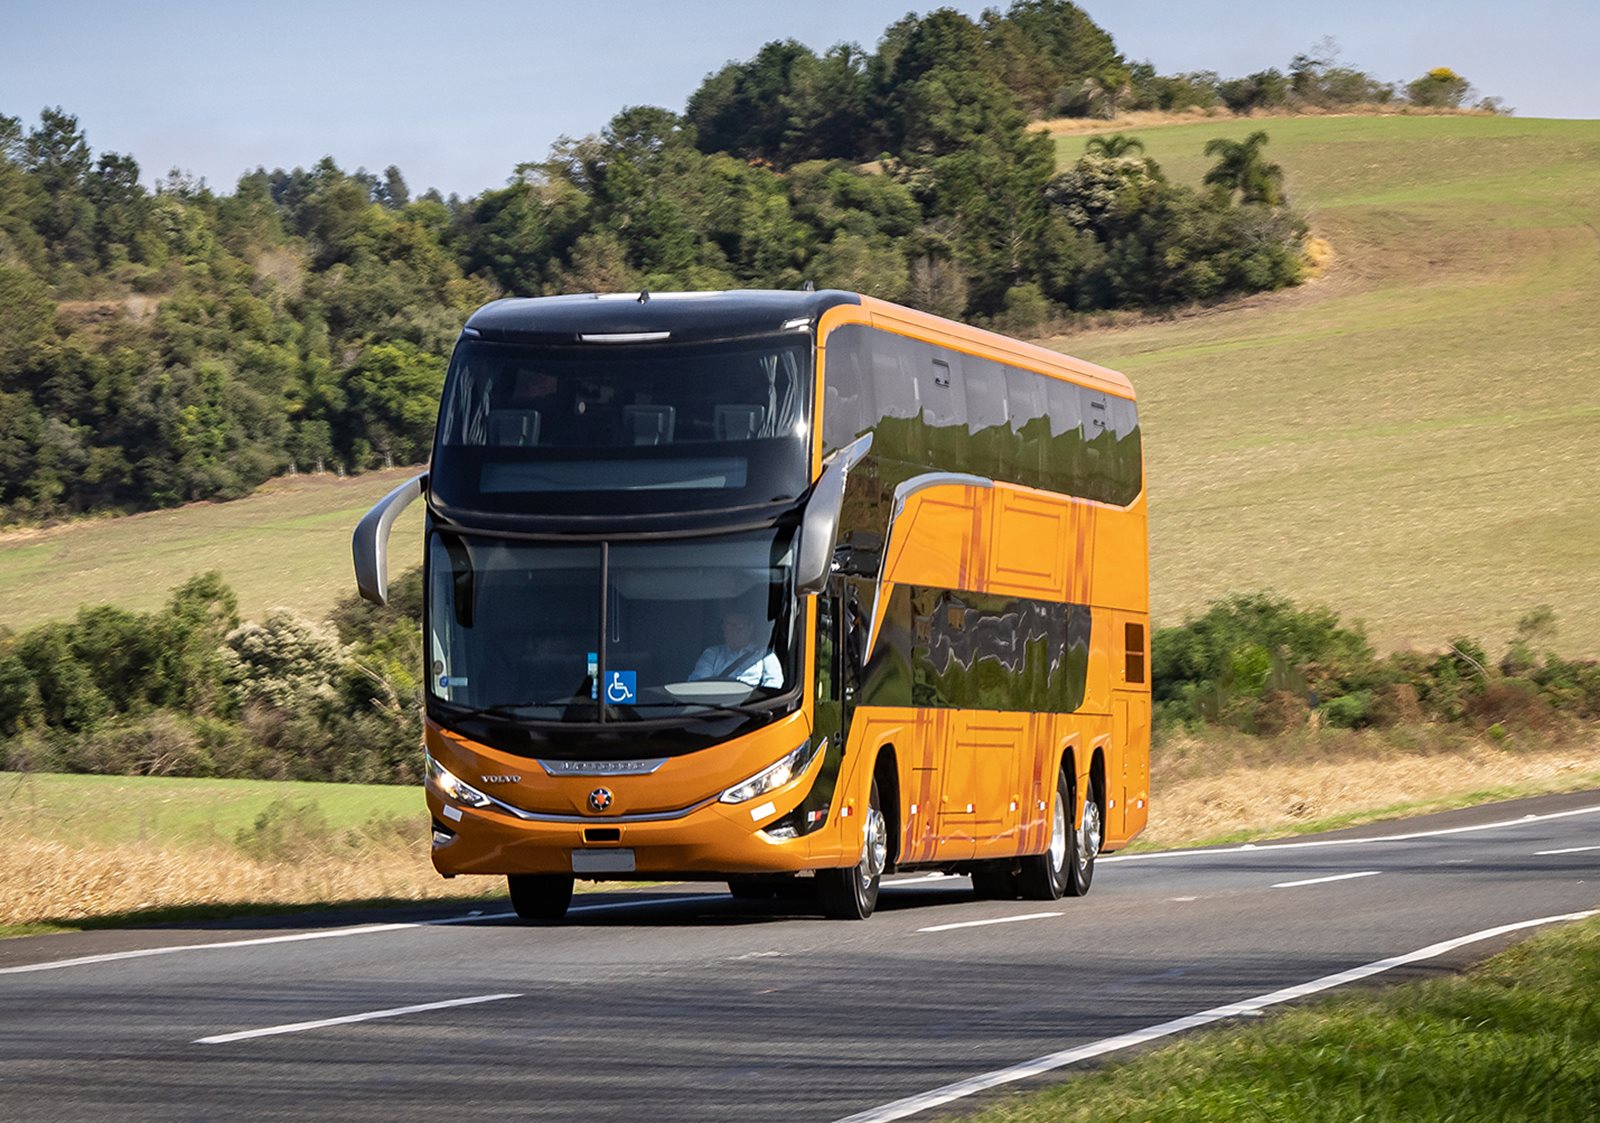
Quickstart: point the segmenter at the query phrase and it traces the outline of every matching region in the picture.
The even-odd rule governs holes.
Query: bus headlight
[[[786,784],[795,776],[804,772],[816,754],[827,743],[825,739],[815,744],[806,741],[772,765],[746,780],[725,790],[720,797],[721,802],[733,804],[745,802],[765,794]]]
[[[427,776],[435,785],[442,794],[463,804],[473,807],[487,807],[493,802],[488,796],[459,779],[441,765],[429,754],[425,754]]]

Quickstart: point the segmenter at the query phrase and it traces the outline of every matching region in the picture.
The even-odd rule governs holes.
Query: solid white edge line
[[[1364,871],[1332,875],[1279,883],[1276,883],[1270,887],[1277,889],[1320,884],[1378,875],[1383,871]]]
[[[1371,837],[1312,840],[1296,842],[1276,842],[1248,843],[1233,847],[1219,848],[1193,848],[1139,853],[1107,855],[1096,860],[1101,863],[1129,862],[1190,857],[1202,857],[1318,847],[1380,843],[1473,832],[1525,825],[1530,822],[1558,819],[1579,815],[1600,813],[1600,804],[1583,808],[1466,826]]]
[[[955,922],[916,929],[918,933],[933,933],[960,929],[1032,920],[1059,917],[1065,914],[1060,911],[1015,915],[961,922]]]
[[[1009,1083],[1046,1073],[1075,1063],[1142,1044],[1226,1019],[1259,1013],[1262,1009],[1355,982],[1405,965],[1437,957],[1467,945],[1536,926],[1584,919],[1600,914],[1596,909],[1511,923],[1450,939],[1409,952],[1265,994],[1203,1011],[1140,1030],[1049,1054],[1003,1069],[999,1069],[845,1117],[836,1123],[889,1123]]]
[[[1535,852],[1535,856],[1546,856],[1559,855],[1600,850],[1600,845],[1588,845],[1576,847],[1548,850]]]
[[[133,950],[0,968],[0,975],[27,973],[186,952],[371,934],[412,928],[508,918],[514,913],[483,914],[424,921],[368,925],[310,933],[305,933],[203,944],[191,944]],[[1589,807],[1470,826],[1357,839],[1337,839],[1279,843],[1208,849],[1202,848],[1104,856],[1097,860],[1102,863],[1208,856],[1289,849],[1396,841],[1501,828],[1539,821],[1600,812],[1600,804]],[[672,898],[656,898],[642,901],[613,903],[576,907],[573,911],[601,910],[659,903],[671,903]],[[722,896],[716,894],[679,897],[685,901],[703,901]]]
[[[186,944],[137,949],[28,964],[0,967],[0,975],[20,974],[182,953],[227,949],[376,934],[385,932],[514,918],[516,913],[509,912],[477,913],[418,921],[363,925],[325,930],[197,944]],[[682,902],[701,902],[720,898],[721,894],[683,895],[573,906],[569,912],[601,911]]]
[[[301,1022],[204,1037],[194,1040],[193,1044],[219,1044],[248,1039],[301,1032],[321,1028],[395,1017],[404,1015],[522,997],[512,992],[468,997]]]

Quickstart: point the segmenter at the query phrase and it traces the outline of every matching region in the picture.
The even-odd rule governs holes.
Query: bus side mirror
[[[352,545],[356,580],[360,596],[371,603],[382,605],[387,604],[388,566],[387,549],[393,523],[402,511],[424,491],[428,476],[424,473],[399,485],[373,506],[360,521],[354,531]]]
[[[824,592],[832,567],[848,470],[863,457],[871,447],[873,435],[869,433],[831,455],[824,463],[823,470],[807,501],[801,523],[796,566],[796,587],[801,596]]]

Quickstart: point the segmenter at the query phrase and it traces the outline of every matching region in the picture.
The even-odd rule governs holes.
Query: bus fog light
[[[733,804],[746,802],[781,787],[797,775],[802,774],[826,743],[825,739],[813,745],[809,742],[803,743],[772,765],[746,780],[725,790],[720,797],[721,802]]]
[[[465,783],[448,771],[429,754],[425,754],[427,777],[443,795],[471,807],[487,807],[493,802],[487,795]]]

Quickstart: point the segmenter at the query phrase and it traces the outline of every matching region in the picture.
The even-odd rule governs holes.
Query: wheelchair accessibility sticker
[[[637,687],[637,671],[613,670],[609,671],[605,688],[606,702],[613,704],[631,704],[636,701]]]

